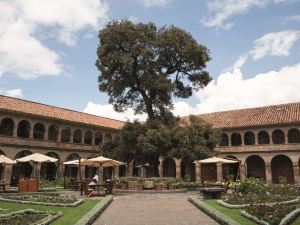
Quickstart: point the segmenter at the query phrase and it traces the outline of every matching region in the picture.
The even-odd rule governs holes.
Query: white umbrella
[[[57,162],[58,160],[58,159],[51,157],[38,153],[35,153],[30,155],[14,160],[19,163],[19,162],[23,163],[21,162],[34,162],[36,165],[36,169],[35,173],[36,173],[35,175],[37,175],[37,167],[37,163],[52,162]]]
[[[100,156],[98,157],[97,157],[85,160],[81,162],[81,165],[93,166],[98,167],[114,167],[122,165],[126,164],[125,163],[112,159],[101,156]]]
[[[16,162],[3,155],[0,155],[0,164],[15,164]]]
[[[216,157],[212,157],[207,159],[195,161],[194,163],[200,162],[201,163],[238,163],[240,162],[236,160],[232,160]]]
[[[79,159],[74,159],[76,160],[66,161],[62,163],[65,165],[79,165]],[[81,162],[85,161],[87,159],[81,158]]]
[[[35,153],[18,159],[16,159],[16,162],[30,162],[30,161],[38,163],[49,162],[57,162],[58,160],[58,159],[51,157],[38,153]]]

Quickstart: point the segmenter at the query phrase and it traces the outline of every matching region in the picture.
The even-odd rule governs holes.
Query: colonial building
[[[49,163],[38,168],[43,176],[51,179],[60,176],[62,172],[62,166],[61,162],[66,161],[80,157],[86,158],[101,154],[99,148],[105,141],[112,140],[120,141],[119,133],[125,122],[92,115],[71,110],[38,103],[5,96],[0,96],[0,154],[3,154],[12,159],[16,159],[34,153],[41,153],[59,159],[58,163]],[[7,181],[12,181],[13,184],[20,176],[30,176],[32,168],[31,163],[25,163],[12,166],[7,165],[2,173],[2,177]],[[78,168],[70,166],[64,169],[66,174],[76,176]]]
[[[242,177],[249,176],[263,178],[269,183],[276,182],[282,177],[286,178],[288,182],[300,184],[299,168],[300,160],[300,103],[287,104],[203,114],[198,116],[211,124],[214,128],[222,130],[222,141],[215,149],[220,156],[238,159],[240,163],[235,165],[195,164],[184,159],[168,158],[159,157],[159,165],[156,174],[162,177],[183,177],[188,175],[194,180],[201,181],[223,179],[238,173]],[[0,96],[0,153],[14,159],[37,152],[58,158],[60,162],[44,165],[40,169],[40,175],[51,179],[62,175],[62,168],[61,162],[82,157],[86,158],[101,154],[99,148],[105,141],[112,140],[120,141],[120,129],[124,126],[124,122],[38,103],[4,96]],[[21,175],[30,176],[33,165],[27,164],[17,164],[13,166],[5,166],[2,177],[13,182]],[[151,176],[141,169],[139,174],[134,161],[128,164],[126,175],[130,177],[135,176]],[[65,175],[74,176],[78,174],[77,167],[65,167]],[[89,169],[82,168],[84,174],[89,175]],[[120,171],[115,171],[117,175]]]

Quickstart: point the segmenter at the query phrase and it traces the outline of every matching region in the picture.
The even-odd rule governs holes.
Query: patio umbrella
[[[194,163],[200,162],[201,163],[239,163],[239,161],[235,160],[226,159],[218,157],[212,157],[207,159],[194,161]]]
[[[66,161],[62,163],[65,165],[79,165],[79,159],[74,159],[76,160]],[[85,161],[87,159],[81,158],[81,162]]]
[[[34,175],[37,175],[37,163],[52,162],[57,162],[58,160],[58,159],[51,157],[38,153],[35,153],[30,155],[14,160],[19,163],[20,162],[33,162],[36,166],[36,170]]]
[[[81,162],[81,165],[84,165],[98,167],[119,167],[120,165],[124,165],[125,163],[112,159],[101,156],[93,158],[92,158]]]
[[[0,164],[15,164],[16,162],[3,155],[0,155]]]

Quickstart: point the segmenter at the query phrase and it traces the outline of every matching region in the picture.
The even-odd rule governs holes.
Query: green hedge
[[[107,196],[103,199],[93,208],[80,219],[75,225],[89,225],[93,224],[93,223],[101,214],[109,205],[113,200],[113,196],[112,195],[108,195],[110,196]]]
[[[196,196],[189,196],[188,199],[189,201],[202,211],[218,222],[223,225],[238,225],[240,224],[236,222],[230,218],[226,215],[218,211],[207,204],[200,199]]]

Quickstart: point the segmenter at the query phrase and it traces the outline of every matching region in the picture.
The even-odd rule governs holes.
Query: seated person
[[[98,175],[96,173],[94,177],[93,176],[93,181],[97,183],[99,179]]]

